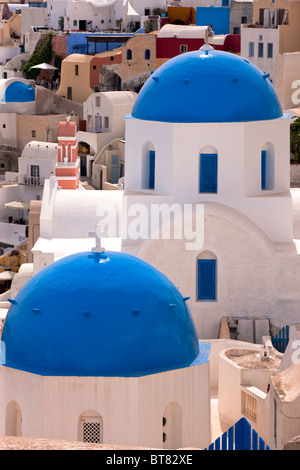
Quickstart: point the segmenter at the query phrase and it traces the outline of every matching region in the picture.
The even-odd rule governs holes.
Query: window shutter
[[[266,150],[262,150],[264,151],[261,151],[261,188],[262,190],[266,189]]]
[[[200,192],[213,193],[217,193],[217,166],[218,158],[217,154],[201,154],[200,159]]]
[[[205,300],[216,300],[216,259],[199,259],[198,262],[198,299]]]
[[[264,10],[265,9],[261,8],[259,10],[259,24],[262,25],[264,24]]]
[[[279,9],[278,12],[278,24],[281,25],[283,24],[283,20],[285,11],[284,9]]]
[[[149,189],[154,189],[155,187],[155,151],[149,151]]]

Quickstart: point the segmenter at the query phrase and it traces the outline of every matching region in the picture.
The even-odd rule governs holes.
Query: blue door
[[[209,193],[217,193],[217,186],[218,154],[200,154],[200,192]]]

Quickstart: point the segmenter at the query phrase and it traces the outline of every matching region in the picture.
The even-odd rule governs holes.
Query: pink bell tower
[[[77,150],[77,130],[75,122],[70,122],[69,116],[65,122],[59,122],[58,139],[58,152],[55,170],[58,186],[64,189],[78,189],[79,185],[79,160]]]

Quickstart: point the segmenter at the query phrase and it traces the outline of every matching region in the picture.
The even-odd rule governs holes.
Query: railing
[[[238,422],[227,431],[207,448],[204,450],[270,450],[269,446],[267,446],[262,438],[258,434],[251,426],[249,422],[245,418],[241,418]]]
[[[256,421],[257,415],[257,402],[255,398],[251,395],[243,391],[242,394],[242,413],[246,416],[253,421]]]
[[[33,186],[43,186],[45,178],[44,177],[34,176],[20,175],[19,178],[19,184],[21,184]]]

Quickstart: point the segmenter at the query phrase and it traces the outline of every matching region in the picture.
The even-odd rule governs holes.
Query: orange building
[[[79,183],[79,160],[77,150],[77,130],[75,122],[65,121],[67,122],[60,122],[58,134],[58,152],[57,161],[55,169],[56,177],[59,186],[63,189],[78,189]]]

